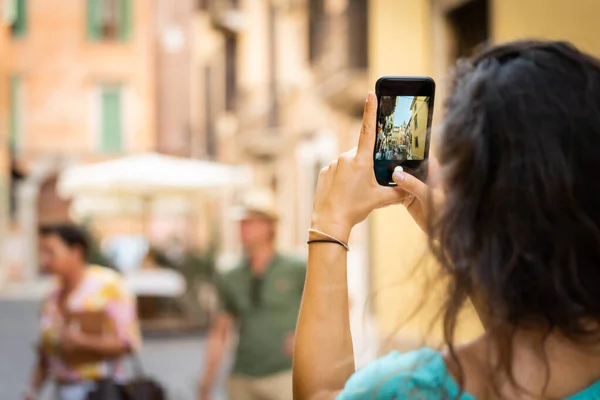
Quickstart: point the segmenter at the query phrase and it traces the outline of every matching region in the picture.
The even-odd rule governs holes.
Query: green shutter
[[[25,35],[27,31],[27,0],[14,0],[16,3],[15,11],[15,15],[12,27],[13,36],[17,37],[21,37]]]
[[[102,139],[102,151],[109,153],[117,153],[122,151],[122,112],[121,105],[122,101],[120,88],[116,87],[104,87],[102,90],[101,99],[102,109],[101,113],[102,123],[101,129]]]
[[[14,75],[10,77],[9,98],[9,144],[10,148],[15,149],[17,145],[20,127],[20,109],[19,111],[20,104],[19,100],[20,82],[20,78]]]
[[[100,0],[87,0],[87,35],[89,39],[94,40],[99,40],[101,37],[100,14]]]
[[[120,0],[119,5],[120,9],[118,14],[119,18],[119,39],[124,40],[129,40],[131,37],[133,21],[133,10],[132,12],[133,3],[132,5],[133,0]]]

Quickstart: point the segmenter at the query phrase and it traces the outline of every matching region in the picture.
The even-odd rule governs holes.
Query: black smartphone
[[[397,167],[425,182],[427,175],[427,161],[429,156],[430,134],[433,112],[435,88],[435,81],[429,77],[411,77],[387,76],[379,78],[376,84],[376,93],[378,100],[376,139],[373,156],[374,160],[374,173],[379,184],[385,186],[395,186],[391,176]]]

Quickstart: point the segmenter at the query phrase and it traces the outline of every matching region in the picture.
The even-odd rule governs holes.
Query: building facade
[[[423,159],[425,154],[427,130],[427,126],[429,111],[428,103],[429,99],[428,97],[415,97],[411,105],[411,118],[409,123],[412,135],[412,157],[418,159]]]
[[[156,140],[154,21],[155,13],[152,3],[129,0],[70,2],[61,5],[61,11],[57,13],[53,2],[40,1],[10,0],[13,6],[11,33],[6,47],[12,57],[8,72],[8,92],[9,150],[12,170],[11,207],[12,230],[8,242],[8,269],[14,268],[24,277],[34,277],[37,271],[36,244],[37,230],[40,223],[60,221],[69,219],[69,204],[57,195],[55,186],[58,173],[67,165],[107,159],[126,154],[154,149]]]
[[[600,37],[595,33],[596,17],[600,12],[600,3],[592,0],[579,0],[575,2],[566,2],[559,0],[444,0],[371,0],[369,9],[370,23],[369,37],[370,59],[369,79],[372,84],[382,75],[431,75],[437,82],[433,137],[436,126],[443,118],[442,102],[447,92],[449,76],[448,71],[458,57],[468,55],[479,43],[498,43],[521,38],[542,38],[567,40],[600,57]],[[430,323],[439,307],[441,299],[432,294],[442,290],[423,291],[424,283],[436,281],[435,268],[427,250],[426,238],[404,210],[397,207],[377,211],[370,219],[371,237],[371,272],[372,290],[376,295],[372,304],[382,336],[397,338],[395,345],[405,349],[421,345],[424,339],[438,345],[442,336],[438,325],[432,328]],[[458,341],[466,340],[481,332],[481,327],[472,310],[468,308],[459,326]],[[420,310],[413,319],[409,317],[415,310]],[[417,267],[418,274],[409,275]],[[432,148],[435,154],[435,139]]]

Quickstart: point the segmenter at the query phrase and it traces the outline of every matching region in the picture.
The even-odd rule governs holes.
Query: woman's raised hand
[[[365,106],[358,146],[354,149],[344,154],[321,170],[315,195],[314,207],[312,221],[312,227],[334,236],[343,241],[347,241],[352,227],[366,218],[372,210],[394,204],[404,204],[421,228],[425,228],[425,211],[426,197],[428,192],[427,186],[416,178],[404,172],[395,172],[393,178],[398,187],[388,187],[379,185],[375,178],[373,167],[373,153],[376,137],[377,99],[374,93],[369,93]]]

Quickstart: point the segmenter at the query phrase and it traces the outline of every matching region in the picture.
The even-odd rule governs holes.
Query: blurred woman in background
[[[343,155],[321,172],[316,194],[310,238],[329,241],[310,244],[307,281],[296,338],[294,385],[296,399],[563,399],[600,399],[600,186],[600,62],[563,42],[515,42],[492,48],[467,61],[461,61],[447,105],[446,119],[436,145],[439,170],[430,172],[429,188],[405,171],[393,174],[398,188],[378,186],[373,175],[373,151],[377,103],[375,94],[368,95],[358,149]],[[355,373],[351,335],[349,330],[345,246],[353,226],[365,219],[373,209],[396,203],[403,204],[417,223],[429,234],[431,250],[450,282],[443,310],[445,351],[426,348],[405,354],[393,352]],[[454,335],[458,314],[470,297],[486,330],[480,338],[463,346],[454,346]]]
[[[85,400],[90,392],[94,390],[98,381],[107,377],[119,378],[122,373],[118,360],[140,345],[141,340],[134,298],[125,287],[119,274],[112,270],[97,266],[89,266],[86,262],[90,246],[86,231],[74,225],[63,224],[43,227],[40,232],[41,255],[40,259],[43,269],[57,278],[57,285],[43,303],[41,314],[41,336],[38,361],[25,399],[34,400],[48,378],[57,383],[57,400]]]

